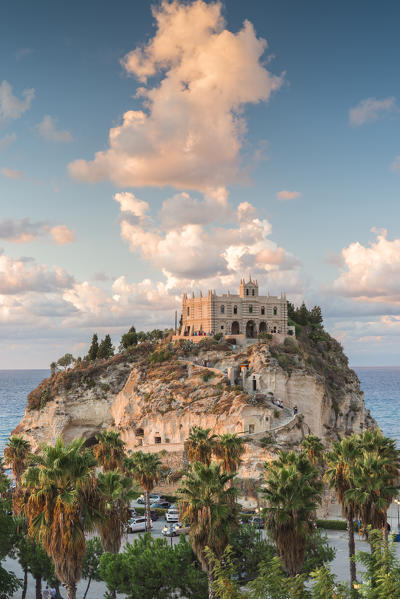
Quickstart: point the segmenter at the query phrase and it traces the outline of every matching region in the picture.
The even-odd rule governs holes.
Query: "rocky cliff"
[[[130,451],[139,447],[147,451],[161,451],[172,470],[180,470],[183,462],[183,444],[193,424],[211,428],[215,433],[236,432],[246,438],[246,453],[239,473],[245,493],[251,493],[251,482],[260,478],[264,460],[273,458],[278,449],[296,447],[308,432],[317,435],[328,445],[334,440],[376,425],[366,409],[356,374],[349,367],[340,345],[321,328],[302,331],[298,339],[275,337],[240,350],[207,340],[195,345],[188,343],[144,343],[108,360],[91,363],[81,362],[72,369],[60,372],[45,380],[29,395],[25,415],[14,432],[27,437],[35,450],[43,441],[52,443],[61,435],[67,442],[78,436],[94,442],[96,433],[104,429],[119,430]]]

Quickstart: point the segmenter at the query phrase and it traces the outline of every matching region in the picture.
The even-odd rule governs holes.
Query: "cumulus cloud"
[[[301,192],[295,191],[281,190],[283,191],[280,191],[276,194],[278,199],[281,200],[290,200],[295,199],[302,196]]]
[[[340,295],[370,302],[383,302],[400,304],[400,239],[388,240],[386,229],[378,230],[374,228],[372,232],[376,233],[376,238],[367,247],[358,242],[351,243],[348,247],[343,249],[341,253],[344,266],[340,275],[333,284],[333,291]]]
[[[93,161],[77,160],[69,165],[70,176],[83,181],[92,182],[108,178],[122,186],[171,186],[181,189],[195,189],[203,191],[208,187],[220,187],[237,180],[240,175],[240,153],[246,128],[243,110],[246,104],[267,101],[273,92],[281,87],[284,76],[276,76],[269,72],[261,60],[268,43],[257,37],[251,23],[246,21],[238,34],[225,29],[221,3],[210,3],[200,0],[188,4],[175,1],[164,1],[152,11],[156,22],[156,34],[146,45],[127,54],[122,62],[127,73],[136,76],[144,85],[137,91],[137,97],[143,100],[142,110],[129,110],[123,116],[122,124],[109,130],[109,150],[97,152]],[[157,76],[153,85],[149,81],[153,76]]]
[[[63,143],[72,141],[72,137],[71,133],[67,130],[61,130],[57,129],[56,122],[54,118],[49,115],[45,115],[40,123],[36,125],[36,129],[41,137],[49,141],[55,142],[59,142]]]
[[[15,120],[21,117],[30,107],[35,95],[34,89],[25,89],[22,93],[22,99],[20,99],[14,95],[12,86],[4,79],[0,84],[0,121],[11,120]]]
[[[49,234],[55,243],[62,245],[74,241],[76,235],[65,225],[61,225],[51,226],[47,221],[37,222],[33,222],[28,218],[20,219],[3,219],[0,223],[0,239],[16,243],[27,243]]]
[[[52,238],[57,245],[65,245],[71,243],[75,240],[76,236],[74,231],[70,230],[66,225],[58,225],[50,228],[50,234]]]
[[[70,287],[73,283],[73,277],[62,269],[55,267],[50,268],[44,265],[40,265],[31,260],[19,259],[14,259],[4,254],[0,255],[0,295],[10,295],[30,291],[49,292]]]
[[[10,133],[12,134],[7,134],[1,138],[0,139],[0,151],[4,150],[8,146],[16,141],[17,137],[15,133]]]
[[[248,272],[281,285],[283,281],[280,273],[285,272],[288,285],[293,281],[299,287],[299,261],[292,255],[270,239],[271,225],[267,220],[259,218],[255,207],[247,202],[240,203],[235,212],[229,204],[226,195],[222,194],[221,198],[222,212],[213,208],[213,204],[207,214],[206,207],[209,200],[206,196],[199,200],[195,200],[188,194],[178,194],[165,202],[159,214],[160,220],[159,225],[147,216],[149,207],[147,203],[139,200],[127,191],[121,200],[121,194],[116,194],[115,199],[120,203],[122,211],[120,217],[121,237],[129,243],[131,251],[138,251],[144,259],[164,273],[167,283],[171,287],[183,288],[192,285],[205,286],[211,282],[219,288],[228,283],[236,284],[241,275]],[[232,217],[232,226],[227,228],[222,215],[228,212]]]
[[[1,172],[6,178],[13,179],[23,179],[25,176],[24,172],[20,170],[16,169],[11,169],[7,167],[3,167],[5,168],[2,168]]]
[[[375,121],[383,117],[387,114],[394,111],[396,108],[396,102],[394,97],[390,97],[380,100],[372,97],[359,101],[359,104],[349,110],[349,123],[354,126],[359,126],[368,122]]]

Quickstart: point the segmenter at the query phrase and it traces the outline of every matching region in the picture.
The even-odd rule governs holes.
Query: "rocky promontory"
[[[235,432],[246,439],[246,451],[239,475],[244,485],[261,477],[264,460],[273,459],[279,449],[297,448],[306,434],[318,435],[326,445],[349,434],[377,426],[366,409],[357,375],[349,367],[341,346],[320,327],[302,329],[297,339],[277,335],[252,344],[243,349],[205,338],[198,344],[166,341],[140,344],[107,360],[81,361],[72,368],[57,373],[45,380],[29,395],[25,415],[14,432],[29,440],[35,451],[42,442],[52,443],[61,435],[67,442],[76,437],[84,437],[88,444],[95,443],[95,435],[105,428],[119,431],[129,450],[160,451],[172,471],[182,469],[184,458],[183,444],[192,426],[197,425],[212,429],[214,433]]]

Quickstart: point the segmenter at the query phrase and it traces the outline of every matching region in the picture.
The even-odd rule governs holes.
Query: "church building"
[[[252,281],[251,276],[247,283],[243,278],[240,283],[239,294],[225,294],[218,296],[215,291],[209,290],[207,295],[203,296],[201,292],[199,297],[183,295],[182,304],[182,324],[179,335],[181,337],[188,337],[210,335],[221,333],[226,336],[242,336],[246,338],[257,338],[258,334],[264,332],[268,333],[293,334],[293,327],[288,327],[287,304],[286,296],[283,292],[280,297],[267,295],[259,295],[258,281]]]

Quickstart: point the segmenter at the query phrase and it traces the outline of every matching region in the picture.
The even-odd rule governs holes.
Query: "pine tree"
[[[99,346],[97,354],[97,358],[101,359],[105,358],[106,359],[114,355],[114,348],[112,344],[111,338],[109,334],[107,334],[103,340],[101,342]]]
[[[121,337],[120,346],[120,350],[125,350],[133,346],[137,345],[138,341],[138,336],[137,338],[136,330],[134,326],[133,326],[129,329],[128,333],[126,333]]]
[[[99,347],[97,334],[95,333],[92,338],[91,346],[90,346],[88,354],[88,357],[90,361],[94,361],[96,358],[98,354]]]

